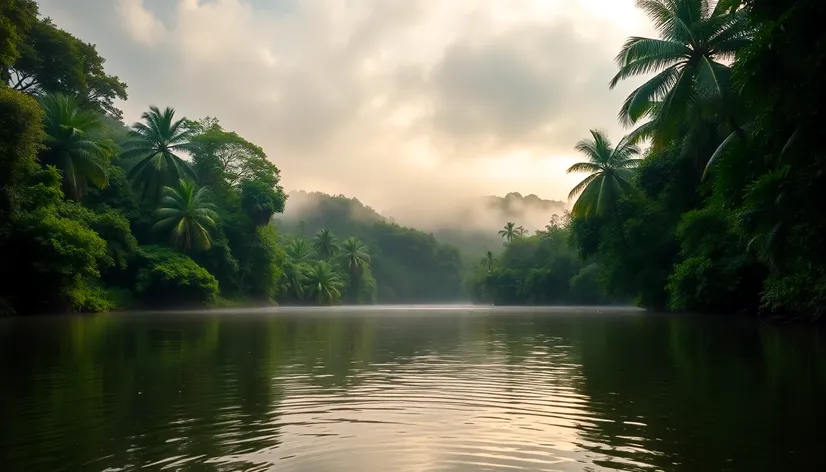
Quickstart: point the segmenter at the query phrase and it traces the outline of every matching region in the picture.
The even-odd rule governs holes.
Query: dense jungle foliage
[[[366,226],[338,224],[335,217],[309,234],[279,235],[271,217],[283,211],[287,198],[280,185],[280,174],[261,148],[222,126],[218,118],[188,119],[167,108],[151,107],[136,124],[124,126],[114,100],[127,98],[125,82],[104,72],[105,61],[91,44],[87,44],[38,15],[37,5],[31,0],[2,0],[1,56],[0,139],[2,162],[0,181],[0,252],[5,256],[0,291],[0,313],[30,313],[71,311],[97,311],[134,306],[218,305],[237,302],[338,303],[454,301],[461,297],[463,269],[457,249],[439,244],[432,235],[384,222]]]
[[[826,3],[818,0],[720,0],[638,0],[638,4],[653,21],[660,38],[629,38],[616,58],[620,70],[610,82],[611,87],[628,77],[643,75],[650,78],[626,98],[618,119],[633,130],[615,145],[598,130],[575,146],[586,159],[568,170],[589,174],[569,195],[575,202],[569,227],[572,241],[581,257],[597,262],[602,288],[613,297],[633,297],[643,307],[660,310],[723,313],[740,312],[790,315],[816,320],[826,306],[826,217],[824,213],[824,153],[822,149],[824,104],[823,79],[826,74],[826,42],[820,22],[826,15]],[[513,283],[507,278],[492,289],[494,294]],[[531,286],[527,278],[519,277],[520,287]],[[539,271],[548,266],[538,262],[532,270]]]
[[[826,218],[823,213],[824,152],[820,150],[826,44],[818,19],[826,17],[826,5],[817,0],[638,0],[656,27],[659,38],[630,37],[616,56],[618,71],[607,86],[640,75],[649,79],[625,99],[618,118],[631,131],[615,144],[599,129],[575,145],[585,159],[568,170],[587,175],[571,192],[572,211],[530,236],[514,216],[500,231],[502,250],[474,248],[478,262],[464,268],[461,253],[469,248],[442,244],[432,235],[398,225],[345,197],[331,197],[299,222],[271,224],[272,216],[283,211],[288,200],[280,185],[280,174],[261,148],[222,126],[218,118],[187,119],[168,108],[149,108],[138,123],[125,127],[114,101],[127,99],[126,83],[107,73],[96,49],[41,17],[33,0],[0,0],[0,252],[6,257],[0,269],[0,311],[11,313],[102,310],[137,305],[165,306],[275,300],[288,303],[348,303],[442,301],[466,298],[502,304],[604,303],[633,300],[645,308],[674,311],[771,313],[817,319],[826,305]]]
[[[287,240],[288,255],[293,254],[292,248],[317,244],[319,235],[329,231],[335,242],[335,235],[347,235],[365,244],[364,250],[370,257],[366,264],[366,293],[361,297],[351,297],[351,301],[390,303],[417,303],[455,301],[462,298],[462,281],[464,269],[458,248],[440,243],[433,235],[396,224],[356,199],[343,196],[333,196],[318,192],[293,192],[290,197],[300,209],[300,219],[276,217],[275,222]],[[301,262],[300,258],[291,257],[291,261]],[[347,247],[346,239],[340,249]]]

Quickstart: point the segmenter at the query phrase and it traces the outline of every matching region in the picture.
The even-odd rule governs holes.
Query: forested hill
[[[375,279],[377,301],[381,303],[415,303],[456,301],[462,299],[462,281],[464,270],[458,249],[453,246],[442,244],[431,234],[396,224],[354,198],[327,195],[323,193],[298,191],[290,194],[286,215],[275,218],[275,224],[287,241],[297,238],[311,238],[320,231],[329,229],[338,240],[354,237],[367,244],[370,256],[372,275]]]
[[[476,259],[479,254],[489,250],[497,252],[502,248],[503,239],[497,232],[505,222],[511,221],[531,232],[544,229],[553,215],[562,215],[566,209],[566,202],[543,199],[533,194],[524,196],[518,192],[510,192],[503,197],[495,196],[480,196],[452,202],[449,208],[429,208],[425,211],[411,205],[394,207],[382,213],[355,198],[340,195],[334,196],[319,192],[294,191],[290,193],[284,216],[277,215],[278,226],[287,233],[312,237],[319,229],[328,228],[342,236],[351,235],[361,239],[369,239],[372,225],[379,222],[394,223],[433,235],[440,243],[455,246],[466,260]]]
[[[287,206],[283,215],[277,215],[274,220],[279,229],[288,234],[299,235],[310,237],[321,229],[330,229],[337,234],[365,238],[368,230],[375,222],[390,222],[375,210],[356,199],[340,195],[335,196],[320,192],[293,191],[289,193]]]
[[[350,234],[359,238],[367,238],[366,230],[375,222],[395,223],[434,235],[439,242],[457,247],[464,256],[471,255],[475,256],[487,250],[499,251],[502,246],[502,237],[496,233],[505,222],[511,221],[531,231],[543,229],[553,215],[562,215],[566,208],[565,202],[543,199],[533,194],[524,196],[516,191],[503,196],[480,196],[452,202],[449,208],[429,208],[425,211],[411,205],[394,207],[382,213],[356,199],[341,195],[333,196],[318,192],[295,191],[290,193],[284,216],[278,215],[279,224],[285,231],[310,237],[321,228],[331,228],[338,234]]]
[[[531,218],[535,215],[543,216],[548,215],[543,221],[547,221],[552,214],[562,214],[566,208],[566,203],[562,201],[543,199],[534,194],[523,196],[518,192],[510,192],[505,197],[489,196],[482,198],[486,209],[496,213],[500,220],[518,220],[527,218]]]
[[[422,222],[422,228],[427,228],[441,241],[455,245],[465,254],[476,255],[488,250],[497,251],[501,249],[502,237],[496,233],[505,222],[512,222],[531,231],[544,229],[553,215],[563,215],[566,209],[566,202],[543,199],[534,194],[524,196],[518,192],[510,192],[503,197],[495,196],[488,196],[467,200],[455,206],[448,218],[444,218],[430,226],[426,222]],[[413,222],[414,226],[420,227]]]

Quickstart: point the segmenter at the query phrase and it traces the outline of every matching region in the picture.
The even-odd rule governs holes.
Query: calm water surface
[[[683,470],[826,470],[826,342],[815,328],[774,327],[733,319],[650,315],[635,311],[558,309],[532,310],[482,309],[376,309],[262,310],[241,312],[155,313],[0,320],[0,471],[110,471],[133,470],[229,471],[241,470],[324,471]]]

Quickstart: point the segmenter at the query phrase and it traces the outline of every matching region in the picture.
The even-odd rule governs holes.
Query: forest
[[[630,38],[617,56],[619,70],[610,85],[634,75],[654,75],[626,99],[618,118],[634,129],[614,146],[598,131],[577,146],[588,160],[569,169],[590,174],[570,195],[578,198],[573,209],[572,237],[582,255],[596,257],[606,269],[605,286],[611,292],[633,295],[641,306],[656,309],[717,313],[759,313],[818,319],[826,301],[826,259],[823,254],[826,229],[822,210],[824,155],[819,146],[824,130],[818,125],[824,105],[822,81],[826,46],[817,19],[825,17],[826,5],[818,1],[720,1],[712,8],[708,1],[639,2],[659,30],[661,38]],[[646,140],[651,145],[642,153],[638,145]]]
[[[38,15],[37,3],[29,0],[4,0],[0,5],[3,20],[0,102],[2,173],[0,205],[0,252],[5,255],[0,292],[0,313],[94,312],[133,307],[221,306],[245,303],[332,304],[343,303],[397,303],[455,301],[462,297],[463,266],[457,248],[437,243],[435,236],[378,219],[365,226],[342,206],[317,209],[311,235],[299,230],[280,234],[271,218],[284,210],[288,198],[280,184],[280,172],[259,146],[224,128],[218,118],[187,119],[172,108],[150,107],[136,124],[125,126],[114,101],[127,99],[127,85],[119,78],[107,74],[98,50]]]
[[[150,107],[136,123],[126,126],[115,101],[127,99],[127,84],[105,71],[105,61],[94,47],[42,17],[33,0],[0,0],[0,252],[6,257],[0,269],[0,313],[34,313],[242,303],[404,303],[461,300],[500,304],[579,304],[632,303],[659,311],[764,314],[818,319],[826,302],[826,228],[822,209],[824,156],[819,147],[826,46],[816,19],[826,17],[826,7],[819,0],[638,0],[658,32],[657,38],[629,37],[616,56],[618,72],[605,80],[608,88],[634,76],[648,79],[627,97],[617,115],[629,134],[612,139],[597,129],[574,145],[584,159],[567,170],[585,177],[570,193],[571,212],[551,218],[546,227],[529,234],[515,216],[485,237],[500,237],[501,245],[484,249],[493,241],[422,232],[393,222],[351,198],[317,194],[320,205],[297,222],[277,217],[291,201],[282,189],[280,172],[261,148],[210,117],[191,119],[170,108]]]
[[[624,100],[617,118],[631,131],[614,142],[599,129],[575,144],[584,159],[567,170],[587,175],[568,195],[574,203],[566,230],[570,244],[594,274],[602,294],[617,300],[629,299],[643,307],[659,311],[756,314],[813,320],[819,318],[826,304],[826,228],[824,218],[824,154],[822,150],[824,96],[822,77],[826,76],[826,47],[819,19],[826,17],[826,4],[818,0],[720,0],[639,0],[636,5],[646,13],[660,34],[658,38],[630,37],[616,56],[618,70],[608,87],[638,75],[648,79]],[[519,231],[498,260],[489,253],[475,275],[474,291],[492,300],[537,299],[550,282],[533,282],[559,259],[534,258],[534,263],[514,275],[516,247],[530,245]],[[553,237],[549,231],[526,239]]]

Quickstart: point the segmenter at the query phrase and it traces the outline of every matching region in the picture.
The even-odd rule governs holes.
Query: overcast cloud
[[[593,127],[607,130],[615,141],[623,133],[615,118],[621,102],[636,83],[627,83],[610,92],[607,85],[615,70],[613,59],[627,35],[651,35],[650,26],[629,0],[74,0],[40,0],[41,12],[78,37],[96,44],[107,61],[107,70],[128,82],[130,100],[122,105],[127,123],[134,122],[149,105],[171,106],[190,118],[217,116],[224,126],[261,145],[282,171],[284,187],[353,195],[380,210],[416,201],[429,205],[434,199],[515,192],[562,200],[581,176],[566,176],[563,171],[576,157],[572,146]]]

